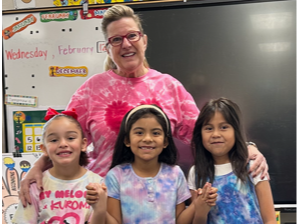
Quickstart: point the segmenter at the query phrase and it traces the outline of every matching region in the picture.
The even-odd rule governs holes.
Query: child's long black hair
[[[175,165],[177,162],[177,158],[178,156],[176,147],[172,137],[170,122],[166,114],[164,113],[165,116],[159,111],[151,106],[157,107],[158,109],[162,111],[158,106],[154,105],[149,105],[151,107],[146,107],[147,105],[142,105],[144,107],[139,109],[130,116],[127,122],[126,122],[128,115],[132,110],[127,113],[124,117],[122,121],[120,129],[115,145],[112,162],[110,169],[120,164],[126,163],[130,163],[134,162],[134,155],[129,147],[127,147],[124,143],[126,139],[129,143],[130,141],[129,135],[133,124],[141,118],[145,118],[153,116],[162,127],[163,130],[168,141],[168,145],[161,153],[158,158],[158,162],[162,162],[171,165]],[[165,117],[167,121],[166,123]]]
[[[209,151],[204,148],[202,141],[202,127],[213,117],[216,112],[220,112],[228,123],[234,128],[235,136],[235,143],[233,147],[229,152],[229,159],[232,165],[233,170],[237,177],[243,182],[247,181],[248,173],[246,167],[248,155],[248,150],[247,150],[245,134],[241,120],[241,113],[239,108],[237,104],[228,99],[222,97],[218,99],[211,100],[204,105],[196,122],[193,133],[192,143],[192,148],[195,161],[194,163],[195,165],[196,187],[201,189],[207,181],[213,184],[214,178],[214,161],[212,155]]]

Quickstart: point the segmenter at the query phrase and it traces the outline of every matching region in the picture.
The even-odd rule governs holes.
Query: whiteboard
[[[104,36],[101,29],[102,16],[95,18],[82,19],[80,10],[65,10],[62,12],[71,11],[78,14],[76,20],[41,22],[41,17],[42,13],[17,14],[3,15],[3,30],[21,21],[27,16],[31,14],[36,18],[36,22],[28,26],[20,32],[16,33],[8,39],[3,39],[3,51],[4,73],[5,80],[4,85],[6,94],[13,94],[25,96],[36,96],[38,107],[30,109],[43,109],[50,107],[57,109],[65,108],[74,92],[90,77],[94,74],[104,72],[104,61],[106,57],[106,52],[104,48],[105,42]],[[70,66],[74,67],[85,66],[88,70],[88,75],[85,77],[75,76],[77,77],[50,77],[50,66],[56,66],[63,67]],[[14,134],[13,125],[8,125],[7,136],[9,152],[14,151]],[[11,117],[12,111],[17,111],[21,109],[15,106],[7,105],[6,110],[8,124],[11,122]],[[93,13],[98,15],[102,15],[106,9],[91,9],[87,13]],[[55,13],[54,11],[49,13]]]

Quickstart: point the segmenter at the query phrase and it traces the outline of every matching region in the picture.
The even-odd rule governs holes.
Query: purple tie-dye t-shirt
[[[105,176],[109,169],[112,159],[113,148],[115,143],[122,119],[129,110],[141,104],[155,104],[161,107],[170,119],[173,136],[186,144],[190,144],[193,128],[198,115],[199,111],[192,97],[186,90],[180,82],[171,76],[151,69],[145,75],[135,78],[128,78],[119,76],[110,70],[101,74],[94,75],[85,82],[73,95],[67,109],[75,108],[78,114],[78,119],[89,142],[94,144],[94,150],[89,154],[91,161],[87,168],[101,176]]]
[[[108,196],[120,200],[123,223],[128,224],[175,224],[176,212],[176,206],[191,197],[191,195],[184,174],[179,166],[172,166],[162,163],[158,173],[155,177],[143,178],[136,175],[130,163],[128,164],[119,165],[110,170],[106,176],[105,181],[108,191]]]

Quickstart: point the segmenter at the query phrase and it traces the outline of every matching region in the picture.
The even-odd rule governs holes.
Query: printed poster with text
[[[16,210],[19,202],[18,196],[18,192],[20,185],[21,180],[32,166],[37,159],[43,154],[41,153],[22,153],[20,157],[14,157],[13,153],[3,153],[2,156],[2,224],[11,224],[11,221]]]

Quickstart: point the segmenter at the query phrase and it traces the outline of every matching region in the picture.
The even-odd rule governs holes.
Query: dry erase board
[[[46,110],[49,106],[58,109],[64,109],[71,97],[78,87],[82,85],[84,81],[93,75],[104,71],[104,62],[106,55],[104,38],[100,27],[103,14],[107,8],[100,8],[96,9],[90,9],[87,14],[83,14],[81,10],[69,10],[34,13],[3,15],[3,53],[5,94],[29,96],[37,97],[37,108],[25,108],[7,105],[6,109],[7,119],[7,135],[9,152],[14,151],[15,147],[20,146],[22,139],[17,140],[15,137],[19,131],[13,123],[13,113],[25,110]],[[32,119],[24,121],[31,123]],[[31,115],[26,118],[33,118]]]
[[[103,64],[106,54],[104,47],[104,38],[100,27],[103,13],[105,9],[92,10],[84,16],[80,10],[70,10],[36,13],[3,15],[2,28],[3,26],[3,53],[5,80],[5,93],[33,96],[38,96],[38,106],[66,105],[74,92],[84,81],[92,75],[103,71]]]

